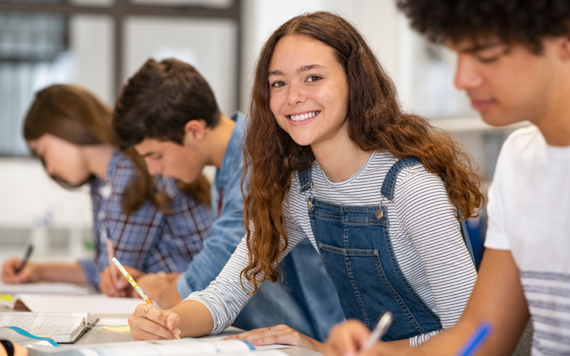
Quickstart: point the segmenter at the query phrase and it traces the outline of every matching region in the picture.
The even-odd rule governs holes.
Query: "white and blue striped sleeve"
[[[437,175],[427,172],[422,165],[404,169],[398,177],[395,189],[394,202],[397,214],[402,222],[405,233],[412,242],[419,257],[419,262],[427,278],[427,282],[435,303],[435,312],[440,318],[443,329],[449,328],[456,324],[462,314],[470,295],[477,277],[475,267],[461,234],[461,228],[456,217],[456,210],[449,199],[444,183]],[[409,340],[412,346],[417,346],[439,332],[435,331],[430,333],[419,335]]]

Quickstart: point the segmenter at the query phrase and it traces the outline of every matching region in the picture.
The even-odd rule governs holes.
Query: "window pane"
[[[236,73],[235,57],[236,49],[235,37],[236,27],[233,21],[227,20],[210,20],[159,18],[141,17],[137,16],[126,18],[125,29],[125,80],[136,72],[148,58],[152,57],[157,60],[173,57],[193,65],[204,76],[211,86],[216,96],[220,108],[224,114],[229,115],[237,108],[235,87]]]
[[[80,6],[99,6],[110,7],[114,5],[115,4],[115,0],[69,0],[69,3]]]
[[[53,5],[62,4],[62,5],[69,4],[81,6],[104,6],[109,7],[115,4],[115,0],[0,0],[0,3],[6,3],[21,4],[25,5],[34,4],[48,5],[53,4]]]
[[[37,91],[49,85],[60,83],[75,83],[86,87],[97,94],[107,103],[112,103],[111,86],[111,38],[112,20],[104,16],[67,16],[55,14],[42,14],[3,12],[0,16],[0,155],[27,155],[27,150],[21,131],[23,119]]]
[[[232,6],[234,1],[232,0],[130,0],[130,2],[134,4],[147,5],[173,6],[192,6],[212,8],[228,8]]]
[[[433,44],[410,29],[407,21],[401,21],[400,26],[400,39],[399,88],[401,98],[407,109],[426,117],[435,118],[456,117],[476,117],[464,92],[454,88],[454,80],[456,61],[456,55],[445,47]]]

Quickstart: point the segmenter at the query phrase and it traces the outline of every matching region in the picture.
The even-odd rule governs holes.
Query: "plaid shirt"
[[[156,177],[156,188],[172,197],[173,214],[165,214],[146,201],[142,207],[128,216],[123,212],[121,202],[123,192],[137,172],[130,158],[116,150],[107,168],[106,181],[96,178],[91,184],[91,194],[93,206],[93,231],[95,246],[95,258],[79,260],[90,284],[97,287],[100,280],[100,274],[109,264],[106,246],[106,230],[108,229],[113,243],[115,256],[123,265],[132,267],[147,273],[155,273],[161,271],[168,273],[183,272],[196,254],[202,249],[203,242],[207,237],[212,220],[210,207],[196,202],[194,198],[178,190],[175,180],[159,176]]]

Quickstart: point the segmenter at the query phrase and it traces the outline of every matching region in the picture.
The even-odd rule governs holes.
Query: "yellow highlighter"
[[[158,310],[158,308],[152,302],[144,292],[121,264],[114,256],[112,259],[112,261],[114,264],[120,271],[130,283],[147,304],[151,305],[153,307]],[[176,339],[177,339],[181,338],[177,334],[173,334]]]

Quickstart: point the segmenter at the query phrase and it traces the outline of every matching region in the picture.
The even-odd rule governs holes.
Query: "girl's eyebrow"
[[[299,73],[305,72],[316,68],[326,68],[322,65],[318,64],[313,64],[309,65],[306,65],[301,67],[296,71]],[[283,72],[279,70],[272,70],[274,71],[269,71],[268,76],[283,76]]]
[[[300,73],[311,70],[317,68],[324,68],[324,66],[319,64],[311,64],[313,65],[308,65],[300,67],[297,72]]]

